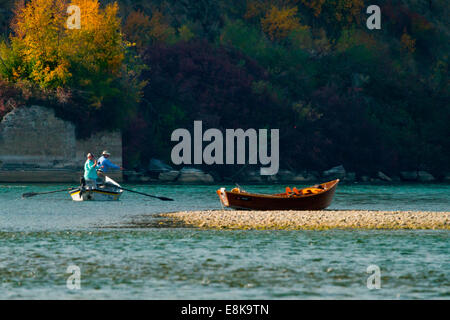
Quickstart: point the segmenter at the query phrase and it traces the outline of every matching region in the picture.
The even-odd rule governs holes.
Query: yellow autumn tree
[[[290,32],[296,29],[301,28],[301,25],[297,16],[297,7],[287,8],[280,8],[273,6],[261,20],[261,25],[264,32],[268,35],[271,40],[278,40],[284,38],[288,36]]]
[[[81,29],[66,29],[67,40],[66,43],[66,50],[72,63],[81,66],[88,71],[93,72],[101,72],[115,74],[119,71],[124,59],[124,49],[121,31],[121,22],[118,16],[118,3],[108,4],[104,9],[100,9],[98,0],[72,0],[71,4],[79,6],[81,10]]]
[[[19,76],[37,83],[42,87],[57,87],[65,85],[69,80],[73,80],[74,73],[81,74],[88,72],[101,72],[114,74],[120,70],[124,57],[122,38],[120,30],[120,21],[118,17],[118,8],[116,3],[107,5],[104,9],[100,8],[98,0],[74,0],[70,2],[66,0],[32,0],[16,9],[12,25],[14,33],[10,37],[11,45],[18,53],[22,60],[22,65],[15,71]],[[75,5],[79,7],[81,12],[81,29],[68,29],[66,24],[69,17],[67,10],[69,5]]]
[[[65,28],[64,30],[66,4],[62,1],[38,0],[33,0],[25,6],[19,6],[16,10],[12,26],[14,34],[11,38],[12,46],[21,57],[23,64],[13,71],[19,77],[27,78],[44,86],[60,85],[65,83],[71,75],[69,71],[69,64],[64,49],[63,40],[65,36]]]

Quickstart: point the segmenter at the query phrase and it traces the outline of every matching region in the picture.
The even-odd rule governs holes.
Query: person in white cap
[[[110,155],[110,153],[106,150],[102,152],[102,156],[98,159],[98,164],[103,167],[102,170],[102,172],[106,173],[111,170],[119,170],[117,169],[123,170],[123,167],[117,165],[113,163],[108,159]]]

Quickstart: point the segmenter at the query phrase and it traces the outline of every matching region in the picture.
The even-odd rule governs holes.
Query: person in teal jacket
[[[88,187],[95,188],[98,177],[97,172],[96,170],[102,168],[102,167],[97,164],[97,161],[92,154],[93,153],[88,153],[87,155],[87,159],[85,163],[84,170],[84,178]]]

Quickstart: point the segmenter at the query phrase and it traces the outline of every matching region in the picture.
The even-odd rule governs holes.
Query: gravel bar
[[[300,211],[245,211],[223,210],[216,210],[212,211],[188,211],[159,214],[163,217],[179,225],[209,229],[235,229],[244,230],[251,229],[298,230],[305,229],[309,230],[340,229],[439,229],[450,230],[450,212],[401,211],[380,211],[346,210]]]

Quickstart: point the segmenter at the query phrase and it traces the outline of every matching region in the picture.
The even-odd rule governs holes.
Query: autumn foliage
[[[381,0],[376,2],[382,9],[382,30],[369,30],[365,24],[368,2],[361,0],[138,0],[132,1],[118,0],[119,6],[111,1],[73,0],[82,9],[81,30],[68,30],[65,25],[69,0],[30,0],[15,9],[8,40],[0,42],[0,117],[20,105],[38,103],[55,108],[57,115],[77,123],[77,131],[87,136],[95,128],[122,129],[127,164],[145,167],[151,156],[169,160],[171,147],[170,134],[174,128],[189,128],[194,120],[202,120],[205,127],[228,128],[280,128],[280,166],[297,170],[324,170],[342,163],[347,170],[370,175],[380,171],[397,175],[400,170],[427,170],[438,173],[450,169],[450,143],[448,127],[450,90],[449,75],[448,6],[446,1],[409,1]],[[13,0],[0,0],[1,5]],[[0,20],[5,11],[0,11]]]
[[[205,41],[198,40],[189,42],[180,42],[172,46],[164,44],[148,47],[143,56],[143,60],[150,68],[142,74],[149,82],[143,89],[143,102],[140,107],[139,115],[132,121],[133,125],[126,133],[126,143],[130,142],[128,151],[131,153],[140,152],[146,160],[159,154],[170,154],[170,148],[165,137],[169,136],[174,129],[181,127],[191,127],[193,120],[202,119],[204,126],[219,128],[235,128],[264,127],[268,125],[273,125],[282,119],[284,112],[289,112],[287,108],[281,110],[267,89],[255,90],[255,82],[267,80],[264,69],[255,62],[235,50],[229,50],[222,48],[217,48]],[[145,150],[141,150],[134,142],[150,136],[154,138]],[[143,125],[143,119],[147,124]]]
[[[12,25],[11,46],[12,53],[18,60],[17,65],[13,65],[10,73],[12,80],[27,79],[39,84],[42,88],[65,86],[70,82],[83,81],[78,78],[74,78],[74,74],[88,72],[97,73],[101,72],[113,74],[118,72],[122,64],[124,57],[122,40],[120,30],[120,21],[117,15],[118,9],[117,4],[107,5],[104,9],[100,9],[98,0],[74,0],[70,3],[79,6],[81,10],[81,29],[68,29],[65,24],[68,18],[67,9],[70,2],[63,0],[33,0],[17,8]]]
[[[272,7],[261,21],[262,29],[272,40],[284,38],[288,36],[290,32],[301,27],[299,20],[297,16],[297,7],[287,8],[282,8],[280,9],[273,5]]]
[[[124,28],[124,32],[128,40],[136,44],[137,48],[141,48],[145,45],[168,42],[175,36],[175,30],[167,22],[163,14],[157,10],[154,11],[151,18],[138,9],[137,11],[132,11],[128,16]]]

